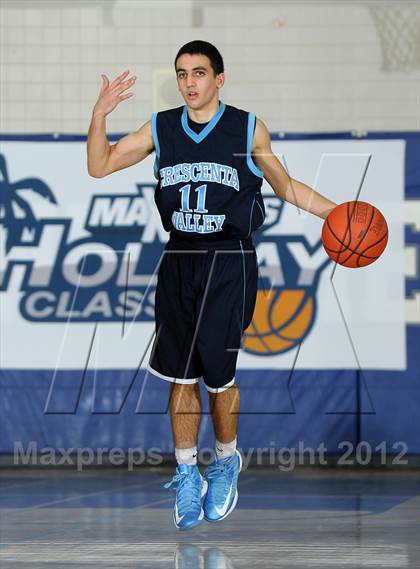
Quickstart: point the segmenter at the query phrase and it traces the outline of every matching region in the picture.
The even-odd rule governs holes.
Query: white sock
[[[237,442],[237,437],[234,437],[236,438],[232,441],[228,443],[222,443],[216,439],[216,455],[219,460],[225,458],[232,456],[235,454]]]
[[[178,464],[194,465],[197,464],[197,447],[195,446],[190,448],[175,448],[175,456]]]

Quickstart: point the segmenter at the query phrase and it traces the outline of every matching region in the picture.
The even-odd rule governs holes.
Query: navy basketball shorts
[[[258,284],[258,265],[256,251],[251,239],[194,243],[172,238],[166,243],[158,271],[155,301],[155,338],[151,353],[148,369],[153,375],[174,383],[193,384],[203,378],[207,391],[215,393],[223,391],[234,385],[237,360],[243,332],[251,323],[256,301]]]

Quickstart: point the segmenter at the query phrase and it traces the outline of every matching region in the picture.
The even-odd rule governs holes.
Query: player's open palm
[[[103,82],[99,96],[94,108],[93,112],[101,111],[106,115],[112,112],[120,102],[132,96],[134,93],[130,93],[122,94],[135,83],[136,76],[127,79],[129,70],[126,70],[110,84],[108,77],[101,73],[102,80]]]

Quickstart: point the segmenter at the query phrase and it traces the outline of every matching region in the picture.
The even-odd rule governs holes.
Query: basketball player
[[[264,177],[279,197],[324,219],[336,204],[289,176],[271,149],[269,132],[263,122],[251,113],[224,103],[218,96],[225,80],[222,56],[214,46],[204,41],[192,41],[181,48],[175,58],[176,80],[185,105],[156,113],[137,131],[129,134],[110,147],[106,137],[105,118],[121,102],[134,94],[125,92],[134,85],[137,78],[125,71],[110,84],[105,74],[98,100],[94,106],[87,144],[89,175],[100,178],[139,162],[155,151],[154,174],[158,180],[154,198],[164,227],[170,234],[158,272],[155,307],[156,335],[148,367],[150,373],[170,383],[170,414],[177,464],[176,473],[166,487],[176,484],[176,496],[173,517],[176,528],[190,529],[205,519],[212,522],[223,520],[233,511],[237,501],[237,480],[243,460],[237,449],[237,418],[239,410],[239,389],[235,382],[235,369],[243,332],[251,322],[257,295],[258,265],[251,234],[263,224],[265,213],[261,190]],[[199,380],[202,376],[208,393],[216,440],[215,459],[202,476],[197,468],[197,439],[201,410]]]

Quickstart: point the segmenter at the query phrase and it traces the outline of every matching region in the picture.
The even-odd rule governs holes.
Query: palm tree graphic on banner
[[[5,252],[8,253],[12,247],[22,242],[22,235],[25,228],[31,231],[36,228],[37,220],[28,201],[18,194],[18,190],[28,189],[33,191],[52,203],[58,204],[50,188],[41,180],[37,178],[25,178],[13,183],[9,179],[6,162],[4,155],[0,153],[0,223],[5,227],[7,234],[5,246]],[[24,217],[15,217],[15,205],[24,212]]]

